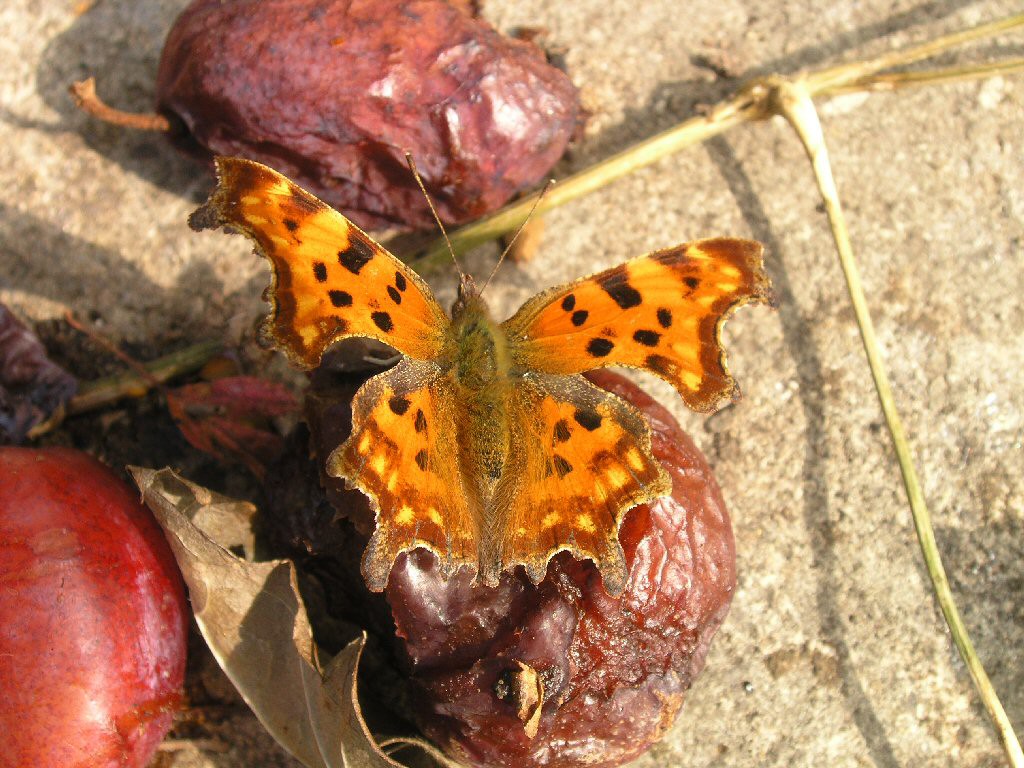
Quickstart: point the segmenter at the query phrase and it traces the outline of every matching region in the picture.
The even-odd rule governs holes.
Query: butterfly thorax
[[[464,284],[452,311],[450,350],[451,370],[459,403],[457,422],[463,478],[467,480],[485,518],[492,509],[495,491],[509,455],[508,397],[510,390],[510,360],[506,336],[501,326],[492,319],[485,303],[470,283],[468,287]]]
[[[487,306],[478,294],[461,294],[452,309],[452,349],[454,374],[460,386],[473,391],[481,391],[506,378],[509,370],[509,358],[506,338],[503,330],[490,316]]]

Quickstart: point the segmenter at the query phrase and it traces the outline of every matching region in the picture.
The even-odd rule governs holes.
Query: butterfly
[[[218,187],[188,221],[194,230],[227,226],[246,234],[272,266],[272,283],[265,295],[273,307],[261,331],[299,367],[314,368],[329,345],[349,337],[373,337],[402,354],[397,365],[367,380],[352,400],[352,434],[327,458],[327,471],[370,497],[377,522],[363,558],[362,572],[371,590],[382,591],[398,554],[422,546],[434,552],[446,577],[465,565],[476,570],[476,582],[494,586],[503,572],[521,565],[535,584],[544,577],[549,559],[562,549],[597,563],[607,593],[620,594],[628,575],[617,531],[628,509],[670,493],[672,481],[652,455],[648,423],[631,404],[589,382],[580,373],[609,365],[644,369],[670,382],[690,408],[708,412],[737,394],[720,341],[721,325],[737,306],[771,300],[759,243],[734,237],[702,240],[655,252],[533,297],[505,322],[495,322],[471,278],[464,275],[449,317],[419,275],[330,207],[267,166],[239,158],[217,158]]]

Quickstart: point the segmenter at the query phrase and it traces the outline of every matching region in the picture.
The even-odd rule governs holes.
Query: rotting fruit
[[[242,156],[270,165],[366,227],[389,225],[431,227],[431,213],[406,164],[405,151],[411,152],[442,219],[450,223],[465,222],[499,207],[518,191],[539,182],[564,152],[581,116],[577,91],[564,72],[548,64],[542,51],[531,43],[505,37],[472,15],[468,3],[425,0],[196,0],[179,16],[166,41],[157,78],[158,110],[181,128],[177,143],[207,159],[213,154]]]
[[[685,693],[702,667],[712,638],[727,613],[735,584],[735,552],[730,522],[719,489],[703,456],[666,410],[621,376],[601,371],[588,377],[639,407],[651,424],[653,451],[673,479],[673,495],[631,510],[619,532],[630,570],[626,588],[618,599],[605,594],[596,566],[563,553],[551,560],[546,578],[535,587],[522,571],[506,573],[496,588],[472,587],[469,572],[442,579],[434,556],[423,549],[398,557],[383,600],[362,589],[362,610],[366,627],[389,637],[396,661],[407,680],[407,711],[426,735],[460,762],[478,766],[616,766],[635,758],[664,734],[676,717]],[[339,615],[351,617],[359,609],[359,554],[374,520],[364,496],[321,472],[322,492],[310,481],[303,496],[287,491],[273,499],[269,517],[275,518],[277,544],[321,583],[328,612],[340,600]],[[333,376],[322,369],[315,375],[306,406],[314,453],[323,457],[346,436],[352,419],[347,403],[360,380]],[[352,524],[338,525],[329,500]]]
[[[182,580],[163,534],[135,493],[107,467],[85,454],[67,448],[39,449],[0,447],[0,716],[0,768],[139,768],[148,764],[180,705],[185,665],[187,611]]]

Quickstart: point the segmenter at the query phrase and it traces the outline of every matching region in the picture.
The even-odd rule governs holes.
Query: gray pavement
[[[491,298],[501,316],[539,289],[687,239],[726,233],[763,240],[779,297],[779,309],[749,308],[735,315],[725,334],[732,366],[746,397],[710,419],[684,412],[674,393],[652,381],[710,457],[734,517],[740,578],[733,607],[675,727],[637,766],[999,766],[1002,755],[932,599],[827,226],[803,153],[788,127],[779,120],[745,127],[648,168],[547,216],[542,249],[529,264],[503,267]],[[1024,76],[831,101],[822,105],[823,121],[872,311],[955,589],[974,639],[1018,730],[1024,730],[1024,109]],[[155,345],[222,334],[242,339],[264,306],[259,297],[268,272],[241,239],[192,234],[184,221],[210,182],[158,138],[103,126],[74,111],[64,89],[71,80],[94,73],[102,96],[126,109],[150,109],[158,52],[183,0],[98,0],[82,14],[67,0],[4,0],[0,19],[0,299],[31,320],[55,317],[69,307],[115,338]],[[593,115],[585,136],[557,172],[564,175],[682,120],[735,87],[715,73],[788,72],[872,53],[1020,10],[1015,2],[840,0],[825,12],[819,3],[722,0],[581,0],[570,2],[488,0],[484,14],[499,27],[538,26],[560,47]],[[184,750],[168,755],[164,766],[293,766],[246,713],[235,713],[218,727],[229,752]],[[1020,56],[1024,42],[1019,35],[985,50]],[[485,248],[468,261],[482,273],[494,256]],[[451,296],[452,274],[431,277],[443,295]]]

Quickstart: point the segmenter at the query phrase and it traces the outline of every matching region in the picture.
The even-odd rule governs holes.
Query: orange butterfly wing
[[[727,369],[725,354],[720,342],[721,326],[735,308],[748,302],[771,302],[770,285],[762,265],[762,246],[756,242],[728,237],[698,241],[658,251],[565,286],[558,287],[534,297],[502,325],[508,334],[513,362],[523,369],[559,374],[577,373],[605,366],[620,365],[648,370],[673,384],[690,408],[708,412],[735,395],[736,386]]]
[[[615,395],[599,388],[581,376],[528,374],[515,385],[510,404],[510,422],[516,449],[506,468],[501,490],[502,518],[507,524],[501,557],[506,567],[522,563],[535,584],[543,578],[549,558],[560,550],[569,550],[576,558],[592,558],[600,570],[606,591],[614,596],[622,591],[627,575],[624,555],[618,539],[619,524],[631,508],[670,493],[671,481],[662,466],[652,457],[649,427],[637,409]]]
[[[209,201],[191,215],[189,223],[195,230],[232,226],[253,240],[258,251],[272,262],[273,281],[267,295],[273,308],[263,327],[265,337],[281,346],[296,365],[305,368],[316,367],[325,349],[336,340],[356,336],[375,338],[416,359],[432,359],[440,353],[450,320],[420,277],[335,210],[268,167],[245,159],[219,157],[216,161],[219,184]]]
[[[456,397],[451,378],[432,363],[406,360],[364,383],[353,400],[353,430],[349,438],[326,461],[329,475],[349,478],[349,484],[367,494],[377,512],[377,524],[363,559],[363,574],[369,588],[378,592],[386,586],[393,562],[400,553],[423,545],[436,553],[446,576],[464,564],[477,564],[479,533],[477,521],[470,510],[459,467]]]
[[[306,368],[316,367],[329,344],[353,336],[376,338],[407,356],[397,366],[365,382],[353,400],[353,431],[328,459],[328,471],[368,495],[377,513],[377,524],[362,566],[369,587],[383,590],[395,557],[403,551],[424,545],[437,552],[446,571],[477,560],[478,531],[462,488],[456,425],[456,395],[436,362],[450,336],[450,321],[421,278],[336,211],[268,167],[240,158],[217,158],[218,186],[208,201],[190,217],[190,225],[197,230],[225,225],[238,229],[256,243],[256,250],[270,260],[274,279],[266,295],[273,308],[263,327],[265,337],[283,348],[295,365]]]

